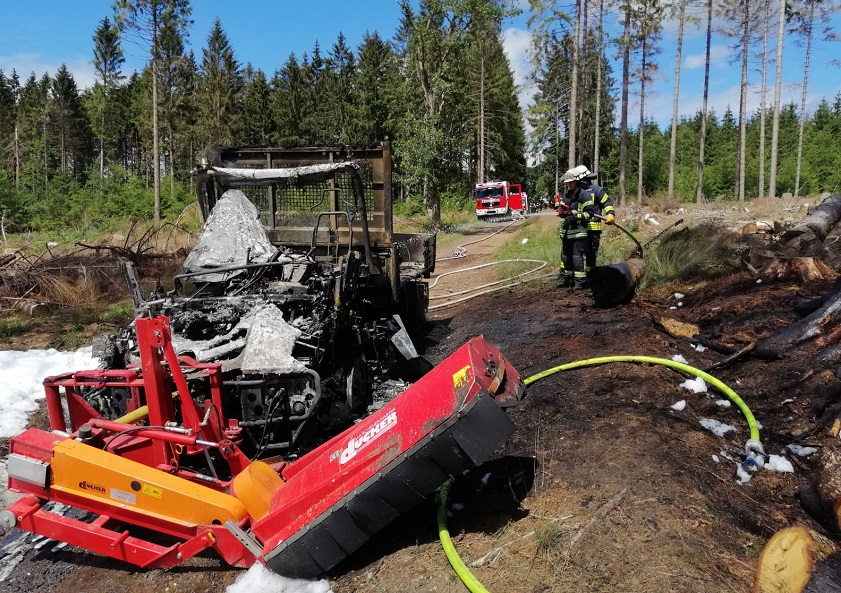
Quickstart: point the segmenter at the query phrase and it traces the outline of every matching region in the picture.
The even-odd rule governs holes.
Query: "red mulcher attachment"
[[[518,403],[525,391],[518,372],[493,345],[480,336],[468,342],[385,407],[294,462],[249,462],[236,446],[239,430],[235,421],[203,422],[214,406],[219,416],[222,387],[217,367],[174,357],[166,318],[136,321],[142,365],[125,376],[126,371],[93,371],[65,375],[45,381],[53,433],[32,428],[11,440],[8,489],[28,494],[0,514],[0,522],[142,566],[170,567],[211,546],[230,564],[247,567],[257,559],[276,572],[293,577],[318,576],[336,565],[399,515],[426,499],[447,479],[487,460],[514,430],[502,408]],[[126,424],[103,420],[76,391],[93,381],[125,381],[149,408],[149,422]],[[188,396],[180,399],[180,424],[175,425],[172,390],[188,393],[181,366],[210,375],[213,396],[203,407]],[[217,450],[228,463],[233,480],[225,481],[179,468],[180,457],[205,454]],[[141,526],[173,536],[180,542],[167,547],[109,528],[116,523]],[[93,513],[90,522],[58,515],[42,508],[50,499]],[[66,402],[72,426],[65,425],[62,397]]]

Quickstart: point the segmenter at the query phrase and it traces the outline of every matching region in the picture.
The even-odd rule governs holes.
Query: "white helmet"
[[[585,181],[594,179],[596,177],[585,165],[580,165],[565,172],[563,176],[563,182],[572,181]]]

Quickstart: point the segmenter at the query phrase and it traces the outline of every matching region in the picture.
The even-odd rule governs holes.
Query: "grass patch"
[[[734,256],[734,246],[730,232],[711,225],[702,225],[693,228],[687,228],[668,236],[653,248],[649,247],[645,252],[646,272],[640,287],[644,290],[664,283],[718,276],[732,272],[738,267]]]
[[[129,300],[124,300],[109,306],[97,316],[99,320],[107,323],[120,324],[126,323],[132,320],[134,316],[134,304]]]
[[[73,350],[90,345],[90,338],[84,334],[84,326],[80,323],[74,325],[53,338],[48,342],[48,347],[64,351]]]
[[[10,318],[0,319],[0,340],[9,338],[23,334],[30,330],[35,324],[32,319],[23,319],[16,317],[8,317]]]
[[[557,224],[539,224],[537,218],[531,218],[517,228],[517,232],[494,252],[493,261],[501,261],[511,259],[524,259],[539,260],[547,262],[547,266],[534,275],[539,275],[557,272],[560,265],[560,241]],[[494,273],[497,279],[509,278],[533,268],[538,264],[531,262],[508,262],[494,267]]]
[[[548,554],[558,548],[564,539],[561,527],[557,522],[549,521],[542,521],[536,525],[534,533],[534,539],[537,550],[540,553]]]

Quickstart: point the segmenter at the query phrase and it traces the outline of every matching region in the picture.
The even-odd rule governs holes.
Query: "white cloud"
[[[46,60],[39,53],[21,53],[8,55],[0,55],[0,69],[8,76],[14,68],[23,83],[33,71],[38,79],[46,72],[52,77],[63,62],[73,76],[77,86],[80,91],[93,85],[95,81],[95,72],[90,60],[78,57],[74,57],[58,63]]]
[[[518,90],[519,103],[524,112],[531,102],[537,87],[531,79],[531,58],[530,53],[532,41],[532,34],[524,29],[511,27],[502,32],[503,48],[510,63]]]
[[[728,66],[728,60],[731,54],[731,50],[728,46],[720,44],[713,44],[710,49],[710,57],[711,69],[716,67],[725,68]],[[705,52],[687,56],[684,61],[684,67],[691,70],[703,68],[705,64]]]

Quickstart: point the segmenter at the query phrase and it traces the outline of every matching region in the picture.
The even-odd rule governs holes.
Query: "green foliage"
[[[9,318],[0,319],[0,339],[7,339],[25,333],[32,327],[33,323],[31,319],[23,319],[16,317],[7,317]]]
[[[123,324],[134,318],[134,307],[132,301],[126,300],[111,305],[99,314],[99,319],[104,322],[116,324]]]

